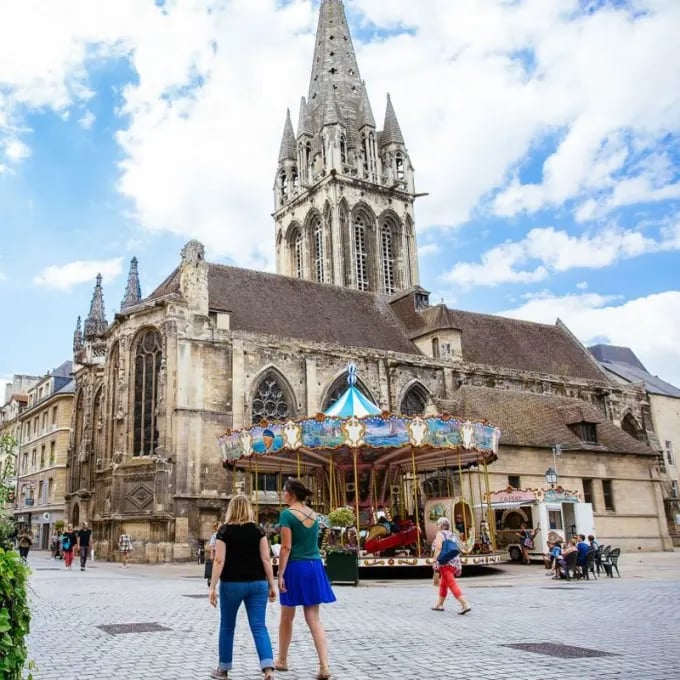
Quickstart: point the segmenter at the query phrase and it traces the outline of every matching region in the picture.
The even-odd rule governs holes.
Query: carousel
[[[349,528],[332,527],[326,520],[322,549],[332,547],[338,541],[356,551],[360,567],[413,567],[433,564],[430,548],[436,532],[436,522],[441,515],[448,517],[462,547],[462,564],[484,565],[503,561],[507,558],[496,551],[492,508],[488,501],[490,496],[488,466],[497,459],[500,430],[485,422],[463,421],[447,414],[404,416],[384,412],[357,388],[356,366],[349,365],[347,389],[325,413],[299,420],[261,422],[248,428],[226,432],[218,441],[225,469],[231,470],[233,481],[239,472],[250,481],[250,490],[259,520],[281,509],[281,490],[286,476],[298,477],[315,493],[308,502],[324,519],[334,510],[345,507],[352,511],[354,526]],[[264,474],[279,480],[275,498],[266,505],[261,502],[258,480]],[[233,493],[238,491],[235,480]]]

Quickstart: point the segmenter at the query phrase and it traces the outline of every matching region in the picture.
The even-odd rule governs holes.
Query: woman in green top
[[[303,502],[311,493],[299,479],[289,479],[284,486],[283,501],[290,507],[280,513],[279,523],[281,528],[281,548],[278,574],[281,608],[281,616],[279,630],[279,656],[275,662],[275,669],[283,671],[288,670],[287,655],[292,635],[293,620],[297,606],[302,605],[306,622],[311,632],[319,660],[319,671],[316,676],[317,680],[326,680],[331,677],[328,660],[327,640],[319,614],[319,604],[332,602],[336,599],[327,578],[318,548],[319,523],[316,513]]]

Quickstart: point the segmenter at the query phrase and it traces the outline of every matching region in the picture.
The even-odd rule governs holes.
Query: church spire
[[[100,273],[96,276],[96,283],[91,302],[89,314],[84,323],[84,334],[86,338],[90,336],[102,334],[109,327],[105,317],[105,313],[102,286],[102,277]]]
[[[338,0],[322,0],[317,30],[313,66],[310,82],[308,104],[313,109],[318,128],[320,127],[319,114],[331,91],[334,90],[343,118],[353,117],[359,100],[361,81],[358,65],[342,1]]]
[[[286,119],[280,148],[279,159],[279,163],[289,160],[297,161],[296,142],[295,135],[292,124],[290,113],[290,109],[287,109]]]
[[[384,124],[381,139],[381,145],[394,144],[399,144],[403,145],[405,143],[394,109],[389,92],[387,98],[387,104]]]
[[[140,303],[142,298],[138,270],[138,261],[136,257],[133,257],[130,263],[127,285],[123,299],[121,303],[121,311]]]
[[[313,136],[313,131],[308,111],[308,107],[304,95],[301,99],[299,116],[297,134],[298,132],[298,137],[304,135],[309,136]]]

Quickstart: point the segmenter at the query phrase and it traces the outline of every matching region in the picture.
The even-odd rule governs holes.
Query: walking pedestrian
[[[534,540],[540,528],[540,523],[533,529],[529,529],[524,521],[520,526],[520,532],[516,532],[516,535],[521,539],[521,544],[522,560],[524,564],[531,564],[529,552],[534,550]]]
[[[73,530],[73,526],[70,522],[61,536],[61,543],[63,556],[66,569],[70,570],[72,564],[75,547],[77,543],[77,533]]]
[[[268,600],[272,602],[276,599],[273,570],[267,538],[256,524],[252,507],[245,495],[237,495],[231,499],[227,511],[225,523],[217,532],[216,545],[208,602],[215,608],[217,604],[217,584],[219,580],[220,620],[219,643],[219,666],[211,675],[215,678],[227,678],[233,664],[233,646],[237,614],[240,607],[244,602],[252,636],[254,640],[264,680],[273,680],[274,663],[271,641],[265,623],[266,606]]]
[[[459,558],[457,556],[443,563],[439,562],[438,558],[441,553],[444,541],[449,540],[455,540],[455,536],[450,530],[450,523],[447,517],[440,517],[437,521],[438,530],[432,546],[433,554],[440,576],[438,599],[437,603],[432,609],[436,611],[444,611],[444,604],[449,590],[458,601],[462,607],[457,614],[463,615],[468,613],[471,609],[461,590],[456,581],[456,569],[459,568]]]
[[[122,567],[127,569],[128,558],[129,560],[129,554],[133,551],[133,547],[131,538],[128,534],[124,532],[119,536],[118,543],[118,549],[120,553],[122,562]]]
[[[33,542],[33,537],[31,532],[27,527],[19,534],[18,539],[18,547],[21,560],[25,563],[27,562],[28,555]]]
[[[55,530],[51,537],[50,541],[50,545],[51,559],[58,559],[59,555],[59,551],[60,541],[59,536]]]
[[[86,565],[92,542],[91,540],[92,532],[88,527],[87,522],[83,522],[80,529],[77,533],[80,558],[80,570],[85,572]]]
[[[287,656],[292,636],[293,622],[297,606],[303,606],[305,620],[310,630],[319,660],[319,670],[316,676],[317,680],[328,680],[331,676],[326,635],[319,614],[319,604],[330,603],[336,600],[327,578],[318,548],[319,522],[316,513],[304,503],[311,493],[299,479],[288,479],[283,490],[283,502],[289,507],[280,513],[279,523],[281,528],[281,547],[278,580],[280,594],[281,614],[279,629],[279,654],[275,662],[275,669],[283,671],[288,670]]]

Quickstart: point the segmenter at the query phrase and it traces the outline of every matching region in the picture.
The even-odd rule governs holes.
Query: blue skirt
[[[323,603],[335,602],[336,598],[328,580],[323,564],[320,559],[310,560],[289,561],[286,567],[284,576],[286,592],[280,593],[280,603],[284,606],[314,606]]]

